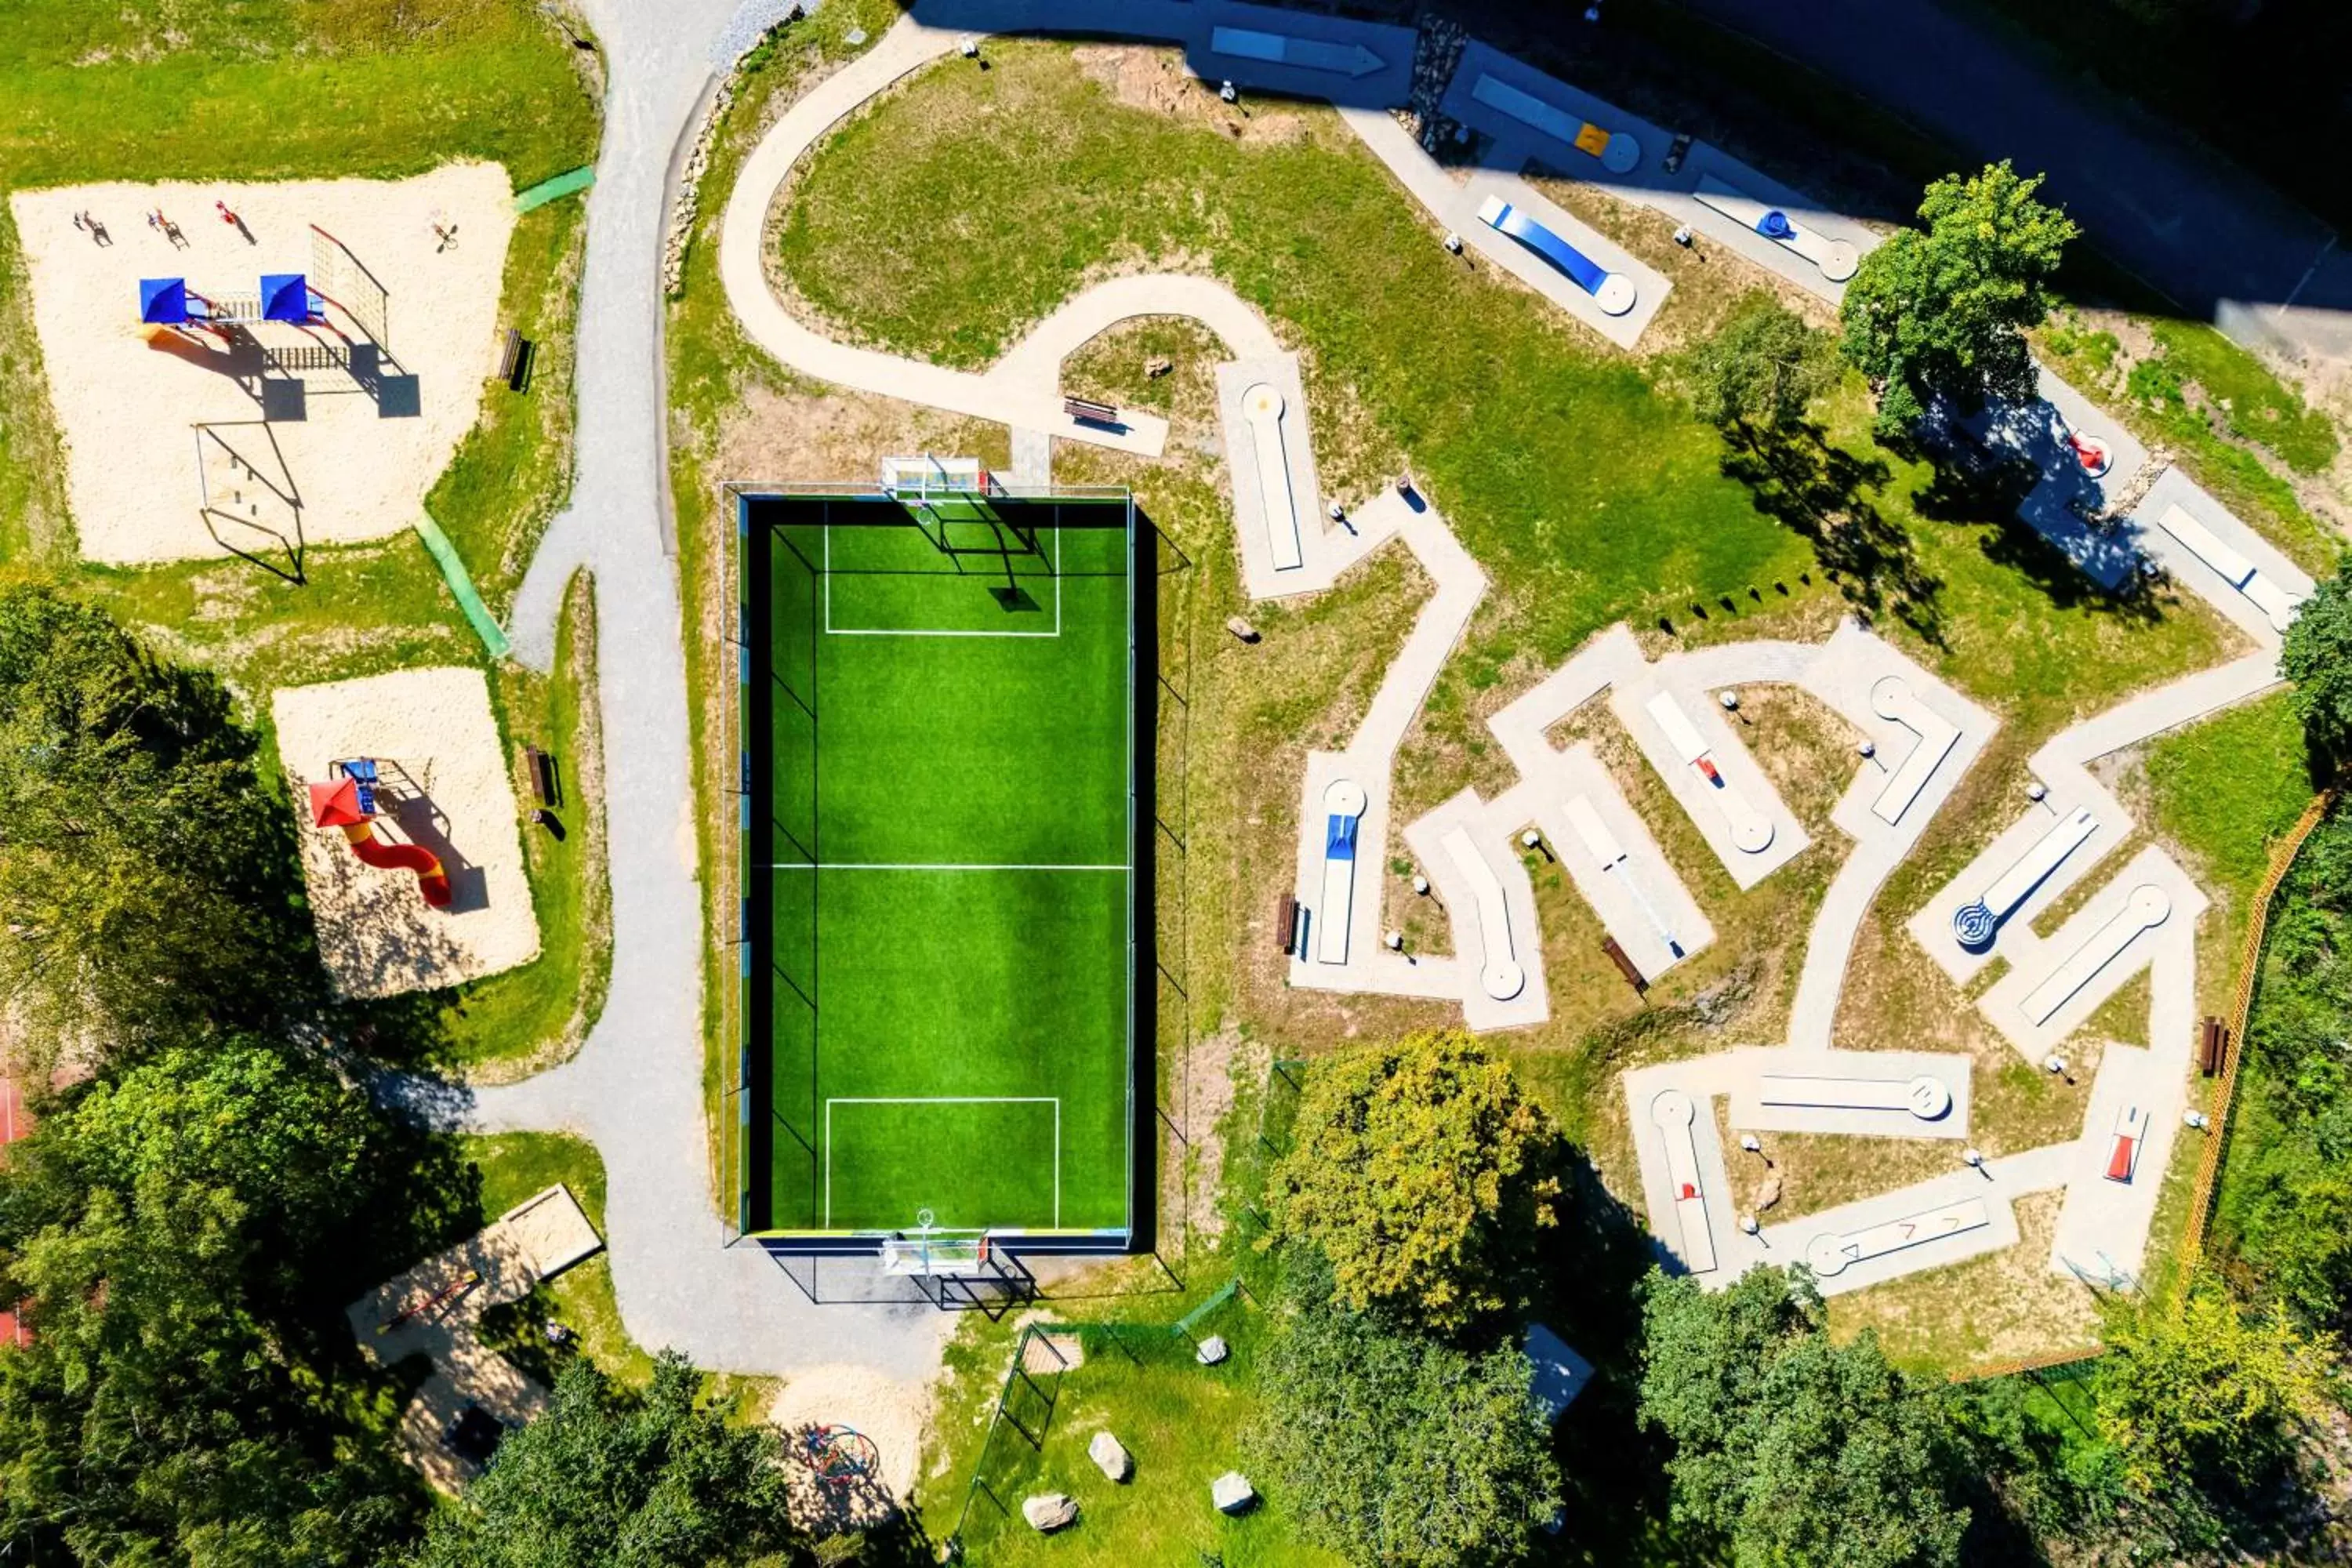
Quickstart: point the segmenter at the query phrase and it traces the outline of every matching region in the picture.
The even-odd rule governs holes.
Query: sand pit
[[[472,423],[499,356],[498,301],[513,218],[509,177],[499,166],[465,163],[402,182],[349,180],[266,184],[111,184],[14,192],[9,199],[30,274],[36,338],[68,458],[68,493],[84,555],[126,564],[216,555],[228,548],[278,558],[304,544],[374,540],[404,529]],[[220,304],[257,298],[263,273],[301,273],[330,300],[323,327],[266,321],[221,336],[142,326],[140,280],[182,276],[189,289]],[[381,344],[369,342],[377,331],[362,271],[382,285]],[[157,208],[180,227],[184,248],[146,221]],[[100,246],[73,220],[87,212],[113,242]],[[223,221],[216,200],[242,219],[242,228]]]
[[[783,1433],[788,1448],[797,1457],[812,1429],[837,1424],[851,1427],[874,1441],[881,1471],[870,1483],[826,1488],[802,1464],[793,1465],[795,1512],[803,1527],[823,1534],[875,1523],[911,1494],[931,1401],[927,1388],[853,1365],[824,1365],[793,1373],[772,1404],[768,1420]]]
[[[518,834],[518,810],[482,672],[468,668],[427,668],[275,692],[272,703],[282,763],[294,779],[297,807],[305,805],[302,784],[328,781],[331,762],[360,756],[379,759],[390,819],[375,825],[383,839],[419,843],[438,856],[451,884],[451,901],[445,910],[427,907],[415,874],[362,865],[341,832],[313,828],[306,811],[301,823],[304,869],[325,966],[344,995],[372,997],[446,986],[515,966],[535,957],[541,945]]]

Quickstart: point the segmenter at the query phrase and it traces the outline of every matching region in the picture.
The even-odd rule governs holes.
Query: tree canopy
[[[1822,1302],[1804,1272],[1756,1268],[1722,1292],[1706,1293],[1690,1279],[1654,1273],[1645,1292],[1641,1418],[1668,1434],[1676,1447],[1669,1465],[1675,1516],[1722,1535],[1741,1568],[1803,1563],[1824,1568],[1919,1568],[1956,1563],[1968,1513],[1949,1501],[1945,1470],[1948,1449],[1944,1413],[1886,1363],[1872,1333],[1842,1347],[1830,1342]]]
[[[1542,1414],[1529,1396],[1530,1367],[1526,1357],[1509,1345],[1476,1353],[1398,1329],[1379,1319],[1327,1304],[1300,1310],[1268,1350],[1260,1373],[1267,1411],[1245,1436],[1246,1447],[1286,1487],[1309,1537],[1355,1561],[1411,1568],[1474,1567],[1516,1562],[1559,1504],[1559,1480]]]
[[[2098,1408],[2100,1431],[2120,1449],[2126,1480],[2144,1495],[2162,1496],[2189,1483],[2246,1489],[2273,1477],[2292,1462],[2294,1428],[2323,1408],[2332,1339],[2305,1337],[2278,1313],[2246,1314],[2219,1291],[2196,1291],[2176,1310],[2160,1304],[2115,1315],[2106,1327],[2108,1352],[2100,1368]]]
[[[1928,185],[1917,212],[1926,227],[1900,229],[1864,258],[1842,306],[1843,353],[1879,389],[1882,430],[1906,429],[1938,395],[1972,409],[1989,396],[2019,400],[2032,395],[2036,374],[2022,332],[2044,320],[2052,301],[2049,288],[2066,246],[2080,231],[2063,212],[2034,199],[2042,178],[2020,176],[2006,160],[1971,177],[1947,176]]]
[[[2340,567],[2335,575],[2318,584],[2316,594],[2303,605],[2285,633],[2279,670],[2292,684],[2290,701],[2315,747],[2335,760],[2352,760],[2352,567]]]
[[[330,1307],[345,1287],[372,1189],[362,1173],[393,1167],[364,1097],[316,1063],[254,1040],[231,1038],[169,1050],[57,1106],[0,1167],[0,1300],[26,1300],[31,1345],[0,1353],[0,1542],[65,1549],[83,1562],[295,1564],[371,1563],[412,1526],[421,1497],[415,1479],[396,1464],[338,1363],[350,1352]]]
[[[789,1483],[780,1436],[771,1427],[733,1427],[722,1409],[698,1399],[699,1377],[682,1355],[667,1352],[657,1361],[650,1386],[641,1391],[616,1385],[583,1358],[572,1360],[558,1377],[549,1409],[502,1443],[494,1464],[455,1506],[436,1512],[410,1568],[708,1568],[751,1563],[786,1552],[800,1540],[788,1513]]]
[[[1538,1234],[1559,1223],[1560,1139],[1549,1114],[1525,1097],[1509,1068],[1459,1029],[1423,1032],[1393,1044],[1345,1051],[1314,1066],[1301,1098],[1292,1146],[1273,1173],[1268,1188],[1275,1240],[1297,1240],[1316,1247],[1329,1264],[1339,1298],[1352,1308],[1386,1307],[1437,1331],[1454,1331],[1524,1300]]]
[[[312,940],[302,912],[290,816],[261,788],[254,737],[232,718],[226,691],[212,677],[157,659],[109,616],[33,585],[0,587],[0,905],[8,917],[0,939],[0,994],[61,1029],[95,1030],[112,1049],[137,1049],[201,1026],[257,1026],[318,992]]]
[[[1802,416],[1811,401],[1835,384],[1842,369],[1833,340],[1765,294],[1750,295],[1719,330],[1684,356],[1680,366],[1698,416],[1711,423],[1737,428],[1782,426]]]

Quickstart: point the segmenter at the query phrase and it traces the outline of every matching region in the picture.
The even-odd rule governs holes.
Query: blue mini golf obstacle
[[[1516,240],[1550,264],[1594,300],[1603,313],[1613,316],[1624,315],[1635,304],[1635,290],[1630,279],[1606,269],[1535,217],[1496,196],[1488,196],[1476,215],[1494,230]]]

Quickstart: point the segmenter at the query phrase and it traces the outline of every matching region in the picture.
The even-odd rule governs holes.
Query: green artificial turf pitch
[[[914,1231],[927,1212],[939,1229],[1083,1233],[1122,1241],[1129,1229],[1134,966],[1134,619],[1128,503],[998,503],[994,518],[917,516],[890,501],[753,497],[746,505],[747,756],[751,786],[745,1223],[748,1230],[787,1235]]]

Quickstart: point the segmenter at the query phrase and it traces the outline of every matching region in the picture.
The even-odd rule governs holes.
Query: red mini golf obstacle
[[[446,910],[453,899],[452,884],[438,857],[420,845],[379,838],[371,823],[379,814],[377,796],[379,768],[375,758],[358,758],[335,762],[330,768],[335,777],[327,782],[308,784],[314,827],[341,829],[361,862],[381,868],[410,871],[417,875],[420,895],[429,907]]]

